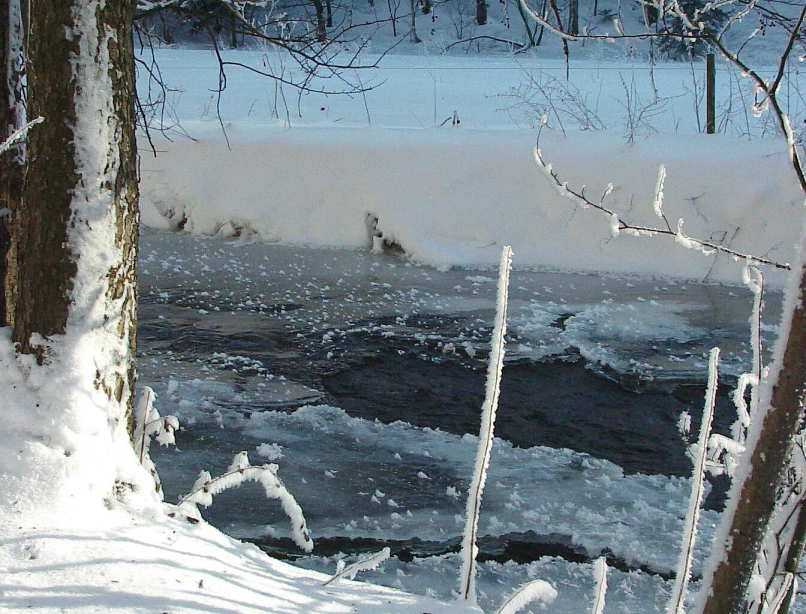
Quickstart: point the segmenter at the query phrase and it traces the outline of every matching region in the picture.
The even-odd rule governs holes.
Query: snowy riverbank
[[[585,210],[561,195],[536,165],[532,155],[536,133],[511,131],[322,129],[272,130],[257,140],[233,127],[231,150],[221,137],[194,142],[159,143],[160,156],[143,160],[143,221],[150,227],[226,236],[245,235],[266,241],[300,245],[369,248],[376,232],[415,261],[439,267],[493,265],[503,244],[513,245],[516,265],[553,269],[672,276],[740,284],[740,267],[730,256],[704,254],[674,246],[673,237],[612,236],[609,217],[592,209]],[[785,263],[791,259],[797,244],[802,201],[779,141],[748,142],[719,135],[664,136],[630,146],[607,135],[579,134],[566,138],[544,133],[539,146],[564,181],[598,199],[610,182],[615,186],[606,203],[631,223],[663,228],[652,207],[659,165],[666,167],[664,212],[674,225],[683,220],[683,233]],[[771,274],[768,280],[779,284],[783,276]]]

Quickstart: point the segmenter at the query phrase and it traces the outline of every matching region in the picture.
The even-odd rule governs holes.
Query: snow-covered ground
[[[118,518],[119,524],[98,528],[71,529],[67,520],[59,529],[0,525],[0,607],[1,611],[51,612],[188,613],[192,612],[301,614],[305,613],[420,614],[425,611],[446,614],[480,612],[474,608],[456,603],[447,605],[425,597],[414,597],[391,589],[343,580],[324,586],[330,575],[305,570],[267,557],[255,547],[231,539],[204,523],[193,525],[185,521],[165,517],[151,520]]]

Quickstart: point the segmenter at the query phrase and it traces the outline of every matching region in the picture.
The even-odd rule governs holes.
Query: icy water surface
[[[156,388],[159,411],[181,417],[178,450],[154,451],[169,501],[188,489],[200,469],[222,472],[236,452],[247,449],[254,462],[277,462],[284,480],[302,506],[318,546],[314,556],[297,559],[306,566],[332,572],[339,554],[375,551],[388,544],[397,556],[371,578],[413,591],[449,597],[454,588],[466,490],[472,467],[494,307],[496,271],[439,270],[411,265],[397,255],[235,242],[145,231],[141,247],[141,318],[139,332],[141,381]],[[726,383],[745,367],[749,293],[740,288],[518,270],[516,253],[511,289],[508,347],[494,451],[481,522],[481,604],[492,608],[518,583],[541,576],[555,582],[562,595],[552,612],[577,612],[590,587],[590,560],[604,553],[613,567],[611,611],[662,611],[688,491],[688,460],[675,425],[682,410],[700,414],[707,352],[715,343],[721,346]],[[221,494],[206,515],[213,522],[282,556],[296,557],[281,511],[253,488]],[[726,386],[720,397],[717,429],[725,430],[733,419]],[[709,537],[717,512],[705,511],[702,532]]]

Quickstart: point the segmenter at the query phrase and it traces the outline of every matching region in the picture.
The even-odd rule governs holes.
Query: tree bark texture
[[[806,266],[801,265],[800,293],[791,317],[790,329],[777,379],[771,393],[770,408],[764,417],[760,432],[750,455],[750,467],[739,489],[739,499],[730,521],[727,543],[714,545],[726,549],[713,574],[702,614],[739,614],[745,612],[747,591],[776,504],[777,492],[786,475],[794,437],[798,433],[806,408],[806,311],[802,300],[806,293]],[[789,543],[790,552],[784,553],[787,559],[791,556],[797,561],[801,552],[795,552]]]
[[[131,423],[131,410],[135,376],[134,361],[136,310],[136,260],[138,221],[138,196],[133,106],[134,94],[132,34],[133,0],[102,2],[95,0],[30,0],[30,30],[27,44],[28,116],[46,118],[30,132],[22,205],[14,218],[12,234],[15,256],[8,271],[14,278],[12,302],[13,338],[22,353],[34,354],[39,364],[48,362],[47,340],[66,334],[71,326],[97,325],[109,339],[108,347],[97,347],[97,356],[87,357],[97,364],[93,386],[123,410],[119,418]]]
[[[4,141],[17,129],[23,125],[25,117],[22,98],[22,73],[21,69],[22,53],[22,32],[21,13],[19,0],[0,0],[0,141]],[[7,279],[7,262],[11,246],[10,225],[14,212],[18,207],[21,197],[23,173],[23,155],[24,147],[20,145],[0,156],[0,211],[4,211],[0,216],[0,327],[11,324],[7,312],[7,301],[12,293],[6,289]]]

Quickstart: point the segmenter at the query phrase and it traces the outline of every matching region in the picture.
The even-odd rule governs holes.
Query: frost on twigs
[[[752,366],[751,371],[743,373],[739,376],[732,398],[737,414],[737,419],[731,428],[731,437],[713,434],[708,442],[708,471],[715,475],[725,473],[732,477],[738,465],[738,457],[744,450],[752,415],[757,412],[759,384],[763,375],[761,339],[761,325],[763,298],[763,276],[759,268],[748,262],[743,270],[742,278],[746,286],[750,289],[754,296],[753,307],[750,319],[752,358]],[[748,390],[750,397],[749,405],[747,401]]]
[[[189,494],[180,498],[177,507],[185,510],[190,518],[198,519],[199,515],[197,505],[207,507],[212,504],[214,496],[226,490],[238,487],[246,481],[256,482],[261,485],[267,498],[280,500],[281,505],[290,521],[292,539],[304,552],[311,552],[313,548],[313,541],[308,530],[302,509],[280,479],[278,473],[278,467],[275,463],[258,466],[250,465],[247,453],[243,451],[236,454],[226,472],[214,478],[205,470],[201,471]]]
[[[684,605],[687,592],[697,533],[697,527],[704,490],[704,473],[707,460],[708,443],[712,423],[717,390],[719,350],[716,346],[710,351],[708,378],[703,414],[697,442],[690,447],[689,451],[694,464],[692,479],[692,485],[687,512],[684,522],[682,544],[676,571],[676,577],[671,597],[667,606],[666,614],[685,614]]]
[[[533,150],[533,155],[536,165],[560,196],[575,203],[582,208],[592,208],[607,216],[611,235],[615,236],[622,233],[637,237],[651,237],[662,235],[672,238],[681,246],[699,251],[705,255],[712,255],[717,252],[748,260],[756,264],[765,264],[779,269],[790,270],[790,264],[776,262],[768,259],[742,253],[715,242],[686,235],[683,231],[683,219],[678,220],[677,228],[673,229],[663,209],[665,179],[667,174],[665,166],[660,165],[653,200],[653,211],[663,222],[665,227],[634,224],[620,215],[607,204],[607,199],[613,191],[613,184],[608,184],[598,201],[592,200],[586,193],[585,185],[579,188],[571,187],[568,182],[563,180],[550,162],[548,162],[539,146],[540,132],[538,132],[537,142]]]
[[[27,138],[28,131],[34,126],[45,121],[43,117],[38,117],[14,132],[5,140],[0,145],[0,154],[4,153],[13,147],[13,146]]]
[[[674,234],[675,242],[685,248],[699,251],[705,255],[709,256],[714,254],[716,246],[701,241],[688,236],[683,232],[684,220],[683,218],[679,218],[677,224],[677,228]]]
[[[391,556],[391,551],[389,547],[385,547],[380,551],[346,566],[341,566],[336,573],[329,579],[322,584],[326,586],[342,578],[353,580],[358,572],[374,570]],[[342,561],[338,562],[343,565]]]
[[[156,440],[162,446],[175,445],[175,432],[179,427],[179,420],[173,415],[162,417],[153,405],[156,395],[151,387],[145,386],[138,400],[134,411],[136,423],[133,439],[135,448],[140,464],[148,470],[154,480],[156,490],[161,494],[161,485],[156,468],[149,455],[149,449],[152,438]]]
[[[541,580],[535,580],[519,588],[517,592],[510,596],[498,610],[496,614],[514,614],[530,603],[536,602],[548,605],[552,603],[558,595],[557,591],[548,582]]]
[[[653,202],[653,208],[658,218],[665,219],[663,211],[664,188],[664,184],[666,177],[666,170],[665,166],[661,164],[659,168]]]

